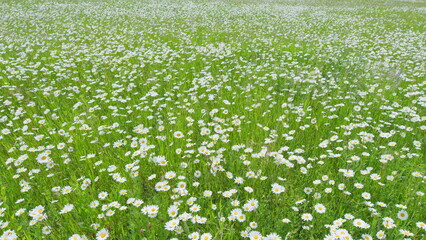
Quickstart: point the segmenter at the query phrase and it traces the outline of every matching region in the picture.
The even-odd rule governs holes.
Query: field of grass
[[[26,1],[0,0],[0,239],[104,240],[158,239],[267,239],[309,240],[324,239],[426,239],[426,3],[422,1],[375,0],[371,1],[304,0],[300,1],[206,1],[137,1],[127,0],[77,1]]]

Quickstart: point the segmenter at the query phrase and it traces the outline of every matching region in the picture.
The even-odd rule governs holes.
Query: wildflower
[[[145,213],[143,214],[148,215],[148,217],[153,218],[157,216],[159,208],[157,205],[150,205],[146,206],[141,209],[142,213]]]
[[[360,219],[354,219],[353,224],[355,227],[362,228],[369,228],[369,225],[362,220]]]
[[[81,240],[81,236],[78,234],[74,234],[68,239],[71,240]]]
[[[368,234],[364,234],[361,236],[363,240],[372,240],[373,238]]]
[[[266,239],[271,240],[281,240],[282,238],[276,233],[271,233],[267,235],[266,238]]]
[[[401,220],[407,220],[408,218],[408,213],[406,211],[402,210],[397,213],[397,217]]]
[[[108,193],[106,192],[101,192],[98,194],[98,198],[101,199],[105,199],[108,195]]]
[[[416,226],[424,230],[426,230],[426,223],[422,222],[418,222],[417,221]]]
[[[109,233],[107,229],[104,228],[102,229],[96,233],[96,240],[103,240],[108,238],[109,237]]]
[[[376,235],[377,238],[380,239],[385,239],[386,237],[386,235],[384,231],[382,230],[380,231],[378,231]]]
[[[362,192],[362,197],[367,200],[371,198],[371,197],[370,193],[364,192],[363,194]]]
[[[281,220],[283,221],[281,222],[286,223],[290,223],[291,221],[287,218],[285,218]]]
[[[189,233],[188,238],[194,240],[198,240],[200,236],[201,235],[197,232],[194,232],[190,234]]]
[[[52,228],[50,226],[46,226],[42,228],[42,233],[46,235],[50,234],[52,232]]]
[[[205,233],[200,236],[200,240],[211,240],[213,236],[211,236],[213,235],[209,233]]]
[[[314,207],[317,212],[322,214],[325,213],[326,209],[324,205],[322,204],[316,204]]]
[[[166,221],[165,229],[170,231],[174,230],[178,227],[180,220],[178,219],[173,219],[171,220],[167,222]]]
[[[168,209],[168,215],[171,217],[176,217],[178,213],[178,207],[175,205],[171,205]]]
[[[177,138],[183,138],[184,136],[182,132],[178,131],[177,130],[174,134],[174,137]]]
[[[302,214],[302,217],[301,217],[303,221],[312,221],[313,217],[312,215],[308,213],[306,213]]]
[[[74,207],[74,205],[72,204],[67,204],[67,206],[66,204],[60,212],[60,214],[62,214],[70,212]]]
[[[272,184],[272,189],[273,193],[278,194],[279,194],[285,191],[285,187],[282,186],[276,183]]]
[[[256,231],[251,231],[249,234],[249,239],[252,240],[261,240],[262,238],[262,234],[261,236],[260,232]]]
[[[404,229],[400,229],[399,232],[403,235],[407,237],[411,237],[415,235],[414,234]]]

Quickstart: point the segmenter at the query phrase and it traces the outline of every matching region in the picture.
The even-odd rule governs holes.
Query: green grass
[[[194,232],[211,234],[212,239],[240,239],[257,231],[268,240],[274,232],[282,239],[326,239],[334,234],[331,229],[347,231],[347,239],[378,239],[377,232],[384,231],[388,239],[405,239],[400,230],[407,230],[408,239],[425,239],[426,226],[425,182],[426,166],[425,146],[426,94],[425,42],[426,4],[420,1],[213,1],[0,1],[0,234],[15,233],[19,239],[79,239],[100,239],[101,229],[108,230],[109,239],[188,239]],[[166,222],[191,212],[191,196],[202,210],[191,214],[207,219],[205,223],[179,222],[180,233],[164,229]],[[31,225],[30,211],[41,205],[45,219]],[[239,207],[246,218],[243,222],[228,220],[231,211]],[[150,218],[140,210],[149,205],[159,206],[158,216]],[[255,198],[259,203],[255,211],[245,211],[242,206]],[[156,191],[156,183],[168,180],[169,191]],[[286,190],[276,195],[270,186],[276,182]],[[177,217],[169,215],[167,209],[176,204],[179,209]],[[157,156],[164,156],[168,165],[162,166],[152,160]],[[360,229],[346,213],[367,223]],[[69,213],[59,214],[67,203],[75,206]],[[390,217],[396,226],[384,227],[384,217]],[[315,209],[316,204],[323,204],[327,211],[321,215]],[[49,154],[50,162],[39,162],[40,154]],[[131,198],[143,200],[141,207],[128,202]],[[73,190],[67,194],[54,190],[67,186]],[[175,171],[176,178],[165,180],[165,173]],[[302,221],[304,213],[312,214],[313,221]],[[176,189],[179,182],[186,182],[186,191]],[[408,213],[408,220],[397,216],[402,209]],[[145,129],[141,134],[134,131],[141,123]],[[237,190],[230,198],[223,196],[229,190]],[[113,209],[114,215],[97,218]],[[101,200],[98,194],[104,191],[109,195]],[[100,202],[98,208],[89,207],[96,200]],[[174,136],[177,131],[183,132],[183,139]],[[42,229],[49,226],[52,232],[44,234]],[[212,191],[212,197],[203,196],[206,190]],[[234,183],[237,177],[244,179],[242,184]],[[362,193],[370,193],[371,199],[364,199]],[[340,227],[335,221],[340,219],[346,220]],[[354,176],[345,176],[345,172],[354,171]],[[26,185],[32,186],[28,191],[21,192]],[[14,214],[20,209],[26,209],[21,215]],[[82,188],[85,179],[91,183]],[[200,133],[207,127],[209,134]],[[376,173],[381,179],[372,180]],[[354,186],[362,183],[363,189]]]

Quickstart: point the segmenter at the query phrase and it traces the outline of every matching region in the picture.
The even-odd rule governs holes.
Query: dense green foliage
[[[0,235],[3,239],[221,239],[426,239],[425,174],[426,86],[426,3],[419,1],[75,1],[0,1]]]

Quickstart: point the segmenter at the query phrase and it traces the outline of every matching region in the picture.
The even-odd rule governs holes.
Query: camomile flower
[[[247,204],[255,209],[257,209],[259,205],[258,204],[258,200],[253,198],[249,200],[248,200]]]
[[[57,146],[58,149],[62,149],[66,146],[65,143],[59,143]]]
[[[276,183],[274,183],[270,186],[272,186],[272,192],[276,194],[279,194],[285,191],[285,187],[280,185]]]
[[[47,163],[51,161],[51,158],[50,158],[48,153],[44,152],[44,153],[39,154],[36,159],[37,161],[38,162],[42,164]]]
[[[32,219],[34,220],[41,221],[46,219],[47,217],[47,215],[45,214],[39,214]]]
[[[166,229],[167,230],[172,231],[176,229],[178,227],[179,223],[180,220],[178,219],[173,219],[167,222],[165,227]]]
[[[66,204],[60,212],[60,214],[64,214],[70,212],[74,207],[74,205],[72,204],[67,204],[67,206]]]
[[[174,133],[174,137],[177,138],[183,138],[184,136],[184,135],[181,131],[177,131]]]
[[[420,147],[422,145],[420,141],[414,141],[413,143],[416,147]]]
[[[380,180],[381,178],[379,174],[371,174],[370,177],[372,180]]]
[[[251,231],[249,234],[249,239],[252,240],[261,240],[263,238],[260,232],[256,231]]]
[[[324,205],[322,204],[316,204],[314,207],[317,212],[321,214],[325,213],[326,209]]]
[[[206,192],[205,190],[203,194],[204,196],[205,197],[211,197],[212,195],[212,191],[208,190],[206,190]]]
[[[370,226],[362,220],[360,219],[356,219],[353,221],[353,225],[356,227],[361,228],[367,228]]]
[[[241,177],[236,177],[234,180],[235,183],[239,184],[243,184],[244,183],[244,179]]]
[[[194,232],[188,235],[188,237],[189,239],[194,240],[199,240],[200,234],[198,232]]]
[[[166,172],[164,176],[166,179],[173,179],[176,175],[177,174],[173,171],[168,171],[170,172]]]
[[[304,191],[306,194],[311,194],[313,190],[311,189],[313,188],[305,188]]]
[[[281,240],[282,238],[276,233],[271,233],[267,235],[266,238],[266,239],[271,240]]]
[[[325,240],[335,240],[336,238],[334,236],[330,235],[326,235],[324,239]]]
[[[306,213],[302,214],[302,217],[301,217],[303,221],[312,221],[313,220],[313,216],[312,215],[308,213]]]
[[[172,205],[168,208],[167,212],[168,210],[168,215],[171,217],[176,217],[178,214],[178,206],[174,205]]]
[[[193,205],[188,209],[192,212],[197,212],[201,210],[201,209],[200,205],[196,204]]]
[[[292,221],[287,218],[285,218],[281,220],[283,221],[281,222],[285,223],[289,223]]]
[[[367,200],[369,200],[371,198],[371,194],[366,192],[363,192],[362,195],[363,198]]]
[[[383,226],[388,229],[391,229],[396,227],[396,225],[392,222],[394,221],[383,221]]]
[[[379,239],[385,239],[386,237],[386,235],[384,231],[382,230],[381,230],[377,232],[376,237]]]
[[[241,213],[241,214],[237,216],[237,220],[240,222],[244,222],[246,219],[246,215]]]
[[[146,214],[147,215],[149,216],[147,217],[153,218],[157,216],[159,208],[157,205],[150,205],[146,206],[141,209],[142,213]]]
[[[250,222],[250,224],[249,224],[251,228],[256,229],[258,225],[256,222]]]
[[[111,216],[114,215],[115,211],[114,211],[110,209],[110,210],[107,211],[105,215],[107,216]]]
[[[24,213],[26,210],[25,208],[21,208],[15,212],[15,216],[18,216]]]
[[[98,198],[101,199],[105,199],[108,195],[108,193],[104,191],[105,192],[101,192],[98,194]]]
[[[9,129],[5,128],[6,129],[2,129],[1,133],[4,135],[7,135],[11,133],[11,131]]]
[[[70,186],[64,186],[66,187],[62,188],[62,194],[67,194],[71,193],[72,189]]]
[[[109,237],[109,233],[107,229],[104,228],[102,229],[96,233],[96,240],[103,240],[108,238]]]
[[[418,222],[417,221],[416,226],[423,229],[424,230],[426,230],[426,223],[422,222]]]
[[[402,210],[397,213],[397,217],[401,220],[407,220],[408,218],[408,213],[406,211]]]
[[[50,226],[46,226],[42,228],[42,233],[46,235],[50,234],[52,232],[52,228]]]
[[[407,209],[407,206],[400,204],[398,204],[394,205],[398,208],[403,209]]]
[[[411,237],[415,235],[414,234],[410,232],[409,231],[404,229],[400,229],[399,232],[403,235],[407,237]]]
[[[364,234],[361,236],[363,240],[372,240],[374,239],[370,236],[372,235],[366,234]]]
[[[81,236],[78,234],[74,234],[68,239],[71,240],[81,240]]]
[[[205,233],[200,236],[200,240],[211,240],[213,236],[212,235],[211,233]]]

